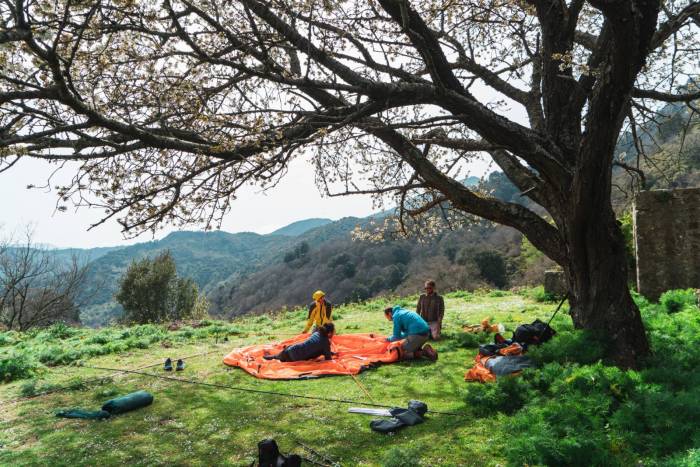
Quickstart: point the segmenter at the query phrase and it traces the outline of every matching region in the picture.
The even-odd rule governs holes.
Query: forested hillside
[[[120,278],[131,261],[156,254],[165,250],[170,250],[176,262],[179,275],[194,279],[200,289],[206,293],[216,287],[217,284],[231,277],[244,275],[277,257],[293,242],[291,237],[279,235],[260,235],[252,233],[240,233],[234,234],[219,232],[175,232],[158,241],[143,243],[115,250],[91,262],[89,266],[88,282],[85,288],[85,306],[81,314],[82,321],[89,325],[102,325],[119,316],[121,309],[113,300]]]
[[[687,105],[683,103],[669,103],[655,113],[651,122],[644,128],[639,127],[631,128],[621,136],[617,146],[617,158],[622,164],[614,167],[613,201],[619,212],[630,208],[635,190],[644,189],[661,189],[695,187],[700,186],[700,114],[698,108],[700,101]]]
[[[246,278],[225,283],[210,294],[213,314],[229,317],[246,313],[267,311],[286,306],[291,307],[307,303],[313,291],[320,288],[326,291],[330,300],[340,303],[364,300],[379,295],[411,294],[419,292],[425,279],[433,278],[442,290],[473,289],[481,287],[502,287],[521,282],[528,264],[521,252],[522,236],[513,230],[501,227],[475,226],[446,233],[428,242],[422,243],[405,240],[385,241],[380,243],[353,241],[349,229],[333,236],[322,243],[313,239],[326,232],[311,231],[310,235],[299,238],[299,243],[280,261],[264,268]]]

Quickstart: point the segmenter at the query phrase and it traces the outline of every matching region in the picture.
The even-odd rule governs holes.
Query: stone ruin
[[[651,300],[658,300],[659,296],[667,290],[674,289],[700,288],[700,188],[642,191],[635,198],[633,215],[636,258],[636,279],[638,292]]]
[[[636,280],[637,291],[649,299],[656,301],[663,292],[673,289],[695,288],[700,305],[700,188],[644,191],[637,194],[634,204],[633,214],[636,267],[632,281]],[[563,271],[555,269],[545,271],[544,290],[554,296],[563,297],[566,293],[567,287]]]

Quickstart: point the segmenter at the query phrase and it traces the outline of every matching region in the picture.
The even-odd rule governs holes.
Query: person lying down
[[[262,357],[267,360],[275,359],[284,362],[290,362],[308,360],[312,360],[322,355],[328,360],[332,360],[331,343],[330,341],[335,333],[334,323],[327,323],[315,329],[311,336],[304,341],[290,346],[286,348],[281,352],[275,355],[266,355]]]

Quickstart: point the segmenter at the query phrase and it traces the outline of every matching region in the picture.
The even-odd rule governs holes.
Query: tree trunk
[[[605,337],[609,345],[608,354],[616,365],[625,368],[635,368],[650,351],[640,312],[629,292],[625,241],[611,207],[606,209],[598,216],[576,223],[576,215],[568,227],[566,242],[569,249],[569,262],[564,268],[569,282],[571,314],[575,328],[598,331]]]

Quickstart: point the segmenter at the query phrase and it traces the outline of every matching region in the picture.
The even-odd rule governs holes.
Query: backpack
[[[301,458],[297,455],[293,455],[285,456],[280,453],[277,443],[274,439],[266,439],[258,442],[258,447],[259,467],[301,467]]]
[[[514,332],[512,340],[521,344],[531,345],[537,345],[549,341],[557,332],[547,324],[540,320],[537,319],[530,324],[525,324],[518,326]]]

